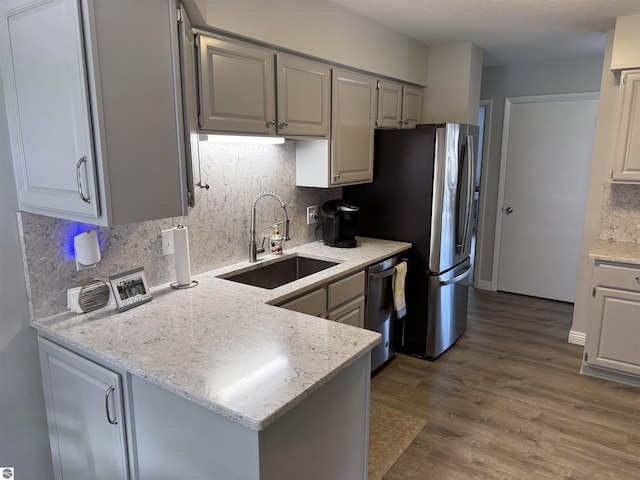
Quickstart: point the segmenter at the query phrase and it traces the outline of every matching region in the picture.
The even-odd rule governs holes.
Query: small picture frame
[[[127,310],[152,300],[151,296],[143,268],[141,267],[108,277],[110,282],[119,312]]]

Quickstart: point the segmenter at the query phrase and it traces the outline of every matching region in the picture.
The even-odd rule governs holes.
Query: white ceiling
[[[640,14],[640,0],[327,0],[333,3],[408,36],[422,43],[431,45],[472,41],[484,50],[484,66],[493,66],[549,59],[559,59],[579,56],[601,54],[604,50],[606,30],[614,27],[617,16]]]

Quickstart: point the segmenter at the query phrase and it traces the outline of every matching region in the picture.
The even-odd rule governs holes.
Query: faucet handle
[[[289,220],[287,217],[284,222],[283,231],[283,240],[288,241],[290,240],[289,230],[290,230]]]
[[[263,253],[265,252],[265,248],[264,246],[266,237],[264,235],[262,238],[262,242],[260,248],[258,248],[256,249],[256,253]]]

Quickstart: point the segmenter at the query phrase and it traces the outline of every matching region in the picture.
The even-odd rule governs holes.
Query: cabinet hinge
[[[596,295],[596,290],[595,286],[592,290],[592,296],[595,297]]]
[[[380,81],[377,81],[376,84],[376,89],[378,89],[379,91],[380,87]]]
[[[183,21],[183,17],[182,8],[178,8],[177,11],[177,18],[179,23],[181,23]]]
[[[614,177],[614,170],[610,170],[610,179],[613,179]]]
[[[625,73],[623,73],[621,77],[621,85],[625,85],[626,83],[627,74]]]
[[[587,362],[588,362],[588,354],[586,351],[584,354],[584,361]]]

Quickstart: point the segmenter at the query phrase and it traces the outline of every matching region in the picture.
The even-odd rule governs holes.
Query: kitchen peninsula
[[[334,249],[315,242],[285,251],[341,262],[323,271],[270,290],[258,288],[217,278],[231,271],[246,267],[245,262],[196,276],[199,285],[194,289],[174,290],[167,285],[152,289],[153,301],[118,315],[112,307],[82,315],[62,314],[31,322],[41,336],[51,340],[54,353],[61,347],[122,376],[122,410],[119,425],[124,427],[125,468],[131,478],[174,478],[176,468],[184,478],[266,479],[285,478],[366,478],[367,463],[370,351],[381,339],[377,333],[275,307],[322,284],[361,271],[366,266],[409,249],[411,244],[360,238],[356,249]],[[106,400],[107,420],[117,420],[118,405],[110,407],[108,394],[101,404],[103,421]]]

